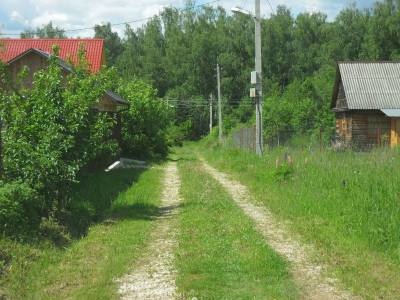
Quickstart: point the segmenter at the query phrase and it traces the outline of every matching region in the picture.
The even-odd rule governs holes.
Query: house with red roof
[[[105,58],[104,43],[104,39],[0,39],[0,59],[2,62],[7,64],[15,59],[30,49],[35,49],[46,53],[51,54],[54,46],[58,46],[60,50],[58,56],[63,60],[67,62],[71,62],[74,64],[78,63],[79,52],[82,48],[85,53],[87,62],[88,62],[90,71],[94,73],[98,72],[102,66],[106,64]]]
[[[76,65],[79,61],[79,54],[84,51],[88,67],[91,73],[98,73],[105,62],[104,39],[0,39],[0,60],[7,65],[8,71],[15,88],[18,88],[17,84],[19,75],[23,69],[29,71],[20,84],[26,88],[32,87],[34,73],[47,67],[50,55],[51,55],[55,46],[58,48],[58,62],[65,76],[72,72],[71,64]],[[118,112],[127,108],[130,104],[112,91],[105,91],[103,96],[96,105],[94,109],[105,112]]]

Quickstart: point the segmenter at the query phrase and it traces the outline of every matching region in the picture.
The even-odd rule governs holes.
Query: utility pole
[[[255,0],[255,64],[257,77],[256,90],[256,143],[256,151],[257,155],[262,156],[263,152],[263,136],[262,113],[262,67],[261,34],[261,13],[260,0]]]
[[[213,125],[213,94],[210,94],[209,109],[210,107],[210,120],[209,122],[210,134],[212,133]]]
[[[232,8],[232,12],[242,14],[253,17],[255,21],[255,71],[251,75],[251,83],[256,86],[250,90],[250,94],[252,98],[255,98],[256,108],[256,152],[260,157],[263,153],[263,137],[262,114],[262,55],[261,46],[262,48],[261,39],[261,13],[260,0],[255,0],[255,16],[251,12],[238,7]]]
[[[217,65],[217,72],[218,90],[218,114],[219,132],[219,142],[222,143],[222,133],[223,135],[222,128],[222,115],[221,96],[221,86],[220,71],[220,67],[218,63]]]

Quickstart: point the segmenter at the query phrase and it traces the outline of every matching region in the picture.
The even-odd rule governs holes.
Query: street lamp
[[[239,7],[233,7],[231,10],[232,12],[237,13],[243,14],[245,15],[252,16],[252,13],[250,11],[243,9]]]
[[[235,7],[231,9],[232,12],[254,17],[255,23],[255,72],[252,76],[252,84],[255,84],[255,93],[252,93],[252,96],[255,97],[256,107],[256,152],[260,157],[263,152],[263,137],[262,114],[262,65],[261,42],[261,13],[260,0],[255,0],[255,16],[250,12],[239,7]]]

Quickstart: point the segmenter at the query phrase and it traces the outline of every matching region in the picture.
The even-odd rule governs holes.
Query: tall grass
[[[261,158],[249,153],[230,148],[217,147],[211,140],[203,142],[200,152],[211,162],[218,167],[233,174],[250,188],[256,199],[267,206],[283,220],[289,220],[293,231],[299,233],[305,240],[316,245],[320,255],[319,259],[327,260],[333,267],[334,271],[348,284],[366,297],[392,297],[400,294],[400,255],[400,154],[399,150],[379,149],[369,153],[344,152],[292,149],[277,149],[268,152]],[[276,159],[283,160],[284,153],[289,153],[294,162],[289,175],[284,178],[279,174],[282,167],[276,167]]]

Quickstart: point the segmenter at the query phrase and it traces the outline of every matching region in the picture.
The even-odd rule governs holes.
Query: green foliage
[[[8,235],[20,236],[24,234],[27,235],[30,231],[31,227],[34,227],[38,225],[39,216],[39,212],[42,204],[39,197],[35,191],[26,184],[19,182],[14,182],[10,183],[1,183],[0,192],[0,222],[1,234]]]
[[[331,92],[333,88],[334,68],[330,67],[325,67],[310,77],[303,81],[295,81],[287,86],[283,93],[276,92],[273,96],[266,98],[264,109],[264,122],[265,132],[267,140],[278,137],[284,139],[288,139],[297,134],[312,134],[318,132],[319,128],[325,128],[328,134],[332,131],[333,116],[330,112],[330,108]]]
[[[120,38],[116,32],[112,32],[111,24],[107,23],[106,25],[96,25],[94,29],[95,31],[95,38],[99,38],[104,39],[105,49],[105,53],[106,61],[108,66],[114,66],[117,60],[117,57],[122,53],[123,49],[122,42]]]
[[[106,114],[95,112],[92,108],[104,93],[104,87],[101,81],[101,75],[95,76],[88,76],[84,70],[79,69],[65,79],[55,58],[52,58],[48,68],[35,73],[32,88],[13,92],[3,92],[3,96],[6,101],[2,102],[1,109],[6,130],[3,133],[3,159],[4,177],[6,181],[20,181],[39,193],[44,201],[40,206],[40,210],[33,214],[27,214],[23,217],[35,220],[40,216],[48,216],[62,209],[68,200],[68,192],[71,184],[75,182],[79,171],[90,162],[115,155],[118,149],[117,143],[111,137],[114,120]]]
[[[35,29],[27,29],[23,32],[20,35],[21,38],[47,38],[51,39],[66,38],[65,31],[57,26],[54,27],[52,22],[51,21],[47,24],[42,26],[43,27],[38,27]]]
[[[0,299],[4,292],[6,298],[17,299],[114,299],[118,297],[116,287],[115,278],[119,278],[128,272],[132,265],[141,254],[145,248],[158,213],[162,185],[163,173],[162,168],[153,168],[147,171],[139,170],[117,170],[107,173],[103,171],[94,173],[86,174],[81,183],[77,184],[74,189],[73,202],[78,205],[83,202],[90,203],[94,206],[97,214],[102,215],[105,222],[98,224],[99,220],[91,219],[90,228],[81,223],[89,221],[76,211],[70,217],[70,221],[75,223],[76,228],[83,229],[79,239],[73,240],[67,245],[64,244],[66,238],[63,227],[54,222],[54,219],[44,220],[41,225],[42,235],[52,239],[58,242],[58,248],[46,242],[26,244],[0,237]]]
[[[66,246],[71,240],[70,236],[65,227],[61,225],[60,224],[57,220],[51,217],[49,218],[43,218],[39,226],[39,230],[40,236],[43,239],[47,241],[51,241],[53,245],[60,246],[58,247]]]
[[[274,179],[279,182],[284,182],[291,178],[293,174],[294,170],[293,165],[288,163],[289,162],[284,162],[278,166],[273,174]]]
[[[156,91],[148,84],[140,80],[130,80],[132,81],[122,83],[118,90],[119,94],[125,99],[130,102],[130,108],[122,114],[122,147],[125,154],[133,155],[140,158],[153,157],[159,155],[166,155],[168,148],[167,146],[166,131],[170,123],[170,108],[166,102],[158,98]]]
[[[172,124],[174,125],[169,126],[167,132],[167,144],[170,146],[182,146],[184,141],[188,139],[191,135],[191,130],[192,126],[191,124],[191,120],[187,120],[187,121],[178,125]]]

